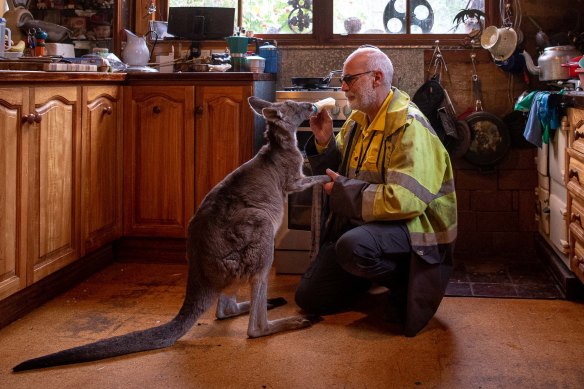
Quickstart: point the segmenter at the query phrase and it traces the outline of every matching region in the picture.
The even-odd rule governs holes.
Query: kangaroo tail
[[[179,312],[174,319],[167,323],[159,326],[106,339],[85,345],[72,348],[22,362],[13,368],[14,372],[71,364],[93,361],[123,355],[144,351],[164,348],[172,345],[190,329],[196,321],[211,305],[216,294],[210,291],[192,290],[189,285],[189,290],[196,296],[187,296]]]

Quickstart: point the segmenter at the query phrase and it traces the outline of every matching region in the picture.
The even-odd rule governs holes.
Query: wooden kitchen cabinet
[[[25,241],[26,229],[19,212],[21,208],[22,190],[22,183],[20,179],[23,175],[22,168],[23,158],[23,131],[25,127],[21,119],[25,112],[28,112],[29,99],[28,94],[28,88],[0,88],[0,177],[3,177],[0,181],[0,299],[12,294],[26,286],[26,246]]]
[[[122,113],[121,88],[117,86],[45,86],[0,88],[0,121],[2,128],[0,135],[0,167],[4,177],[0,192],[0,300],[60,269],[81,257],[81,255],[115,239],[121,235],[122,154]]]
[[[196,100],[197,112],[195,128],[196,140],[196,206],[198,207],[206,194],[229,173],[252,157],[254,136],[253,129],[253,114],[248,106],[247,99],[253,94],[252,86],[220,86],[210,85],[197,87],[196,92]]]
[[[26,124],[22,126],[24,155],[22,166],[21,222],[26,224],[23,243],[26,245],[27,285],[39,280],[79,258],[80,254],[80,203],[81,111],[78,87],[43,86],[29,89],[29,104],[23,111],[23,115],[28,115]]]
[[[5,297],[41,279],[77,259],[80,254],[79,224],[80,198],[80,110],[77,87],[16,87],[12,88],[0,88],[0,121],[2,125],[0,164],[5,176],[0,194],[0,232],[0,297]]]
[[[194,117],[195,86],[143,85],[125,86],[124,95],[124,167],[124,235],[134,236],[185,237],[188,222],[194,211],[194,168],[195,164]]]
[[[570,268],[575,275],[584,283],[584,109],[569,108],[568,111],[568,119],[571,124],[572,130],[569,135],[567,151],[567,172],[566,176],[568,193],[569,237],[570,249],[569,256]]]
[[[187,225],[196,208],[210,189],[234,169],[251,158],[254,138],[253,116],[247,105],[247,98],[252,95],[252,85],[163,85],[130,85],[124,94],[125,114],[124,163],[126,167],[124,180],[125,196],[124,236],[186,237]]]
[[[82,226],[82,255],[93,251],[118,238],[122,235],[122,223],[123,147],[123,114],[122,87],[115,85],[105,85],[103,86],[83,86],[82,91],[82,157],[81,161],[82,177],[82,191],[81,204],[83,225]]]

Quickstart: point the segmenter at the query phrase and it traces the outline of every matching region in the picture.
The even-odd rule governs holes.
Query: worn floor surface
[[[455,266],[446,291],[447,296],[467,297],[481,297],[554,299],[565,298],[549,270],[536,255],[521,257],[513,254],[490,256],[486,257],[466,254],[457,256]]]
[[[78,365],[13,374],[10,369],[22,360],[105,337],[155,325],[173,317],[181,303],[186,266],[124,263],[116,263],[21,319],[0,331],[0,388],[359,388],[581,388],[584,378],[584,303],[563,300],[540,300],[461,297],[447,297],[429,326],[415,338],[404,338],[375,311],[351,312],[326,317],[311,328],[253,340],[246,337],[247,316],[217,322],[211,311],[204,315],[196,326],[171,348]],[[269,312],[272,318],[296,313],[298,309],[293,302],[293,292],[299,276],[272,276],[269,295],[287,297],[289,304]]]

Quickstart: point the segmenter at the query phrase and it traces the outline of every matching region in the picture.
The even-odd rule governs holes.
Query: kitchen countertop
[[[115,73],[93,72],[56,72],[34,71],[22,71],[0,70],[0,82],[5,83],[15,82],[22,83],[32,82],[37,83],[50,82],[113,82],[154,81],[158,82],[203,81],[275,81],[277,75],[268,73],[236,72],[182,72],[170,73],[148,72]]]
[[[584,108],[584,92],[582,91],[570,91],[565,93],[564,93],[562,97],[562,103],[566,104],[568,107],[571,106],[580,108]]]

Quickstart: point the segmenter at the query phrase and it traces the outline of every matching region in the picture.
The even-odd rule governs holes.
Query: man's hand
[[[317,143],[321,146],[326,146],[331,138],[333,133],[332,119],[330,115],[327,110],[323,110],[316,115],[311,116],[309,120],[310,127],[315,137]]]
[[[332,188],[337,177],[339,177],[339,174],[335,172],[330,169],[326,169],[327,176],[328,175],[331,179],[333,181],[324,184],[324,189],[328,196],[329,195],[330,195],[332,191]]]

